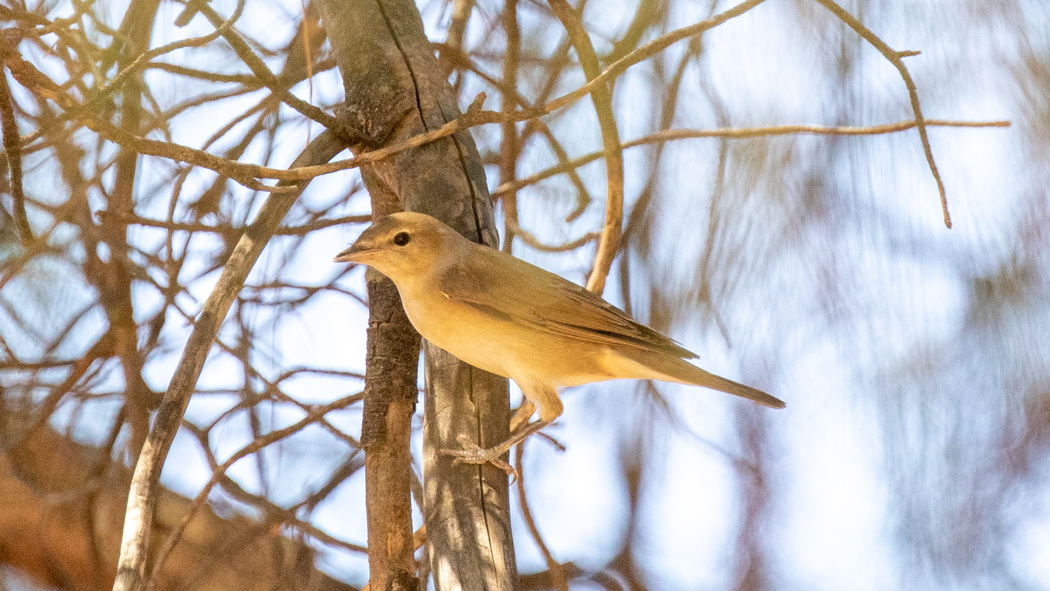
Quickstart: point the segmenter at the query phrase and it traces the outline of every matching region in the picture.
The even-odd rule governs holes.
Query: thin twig
[[[918,51],[895,51],[858,20],[832,0],[814,0],[830,11],[872,45],[892,64],[896,67],[907,88],[916,124],[929,168],[937,185],[946,227],[951,228],[952,224],[948,208],[945,188],[933,156],[927,132],[927,125],[921,110],[916,86],[902,58],[917,55]]]
[[[219,483],[234,499],[257,508],[275,525],[285,525],[298,529],[301,533],[314,538],[323,543],[355,552],[366,553],[368,548],[339,539],[316,526],[298,517],[293,509],[287,509],[276,504],[263,497],[255,495],[247,491],[238,483],[223,472],[217,472],[219,479]],[[202,451],[206,457],[210,467],[213,471],[217,469],[218,463],[214,455],[209,447],[204,447]],[[186,425],[187,429],[198,437],[199,441],[205,442],[202,433],[191,425]]]
[[[680,41],[703,33],[749,11],[766,0],[747,0],[709,19],[670,32],[642,46],[610,65],[598,76],[582,86],[545,104],[542,108],[546,114],[569,105],[620,75],[633,65],[642,61]]]
[[[348,127],[344,125],[338,118],[325,112],[319,108],[295,96],[284,87],[277,76],[273,74],[262,60],[255,54],[244,40],[231,28],[221,26],[226,22],[207,2],[198,1],[196,6],[200,13],[204,15],[222,36],[250,70],[283,102],[300,113],[334,131],[338,131],[345,138],[349,138],[351,134]]]
[[[561,591],[568,591],[568,584],[563,566],[555,560],[539,531],[528,503],[524,484],[523,457],[525,442],[521,442],[515,449],[515,467],[518,475],[517,484],[521,511],[527,527],[534,541],[540,550],[546,562],[551,579],[551,586]]]
[[[906,120],[895,123],[867,126],[840,126],[794,125],[741,128],[723,128],[707,130],[681,129],[665,130],[623,143],[624,149],[676,140],[706,138],[741,139],[759,137],[801,134],[858,136],[863,135],[875,135],[900,132],[916,127],[916,121]],[[600,159],[605,155],[605,151],[597,151],[567,161],[529,176],[517,179],[511,183],[501,185],[491,192],[492,196],[497,197],[508,191],[517,190]],[[999,128],[1010,127],[1011,121],[983,121],[925,120],[925,127],[991,128]]]
[[[300,420],[284,428],[275,430],[254,439],[220,464],[214,467],[212,476],[198,494],[193,503],[183,514],[178,523],[174,525],[164,543],[158,552],[146,584],[147,591],[154,587],[156,580],[156,574],[160,572],[195,515],[204,505],[212,489],[219,481],[220,477],[235,463],[250,454],[255,453],[270,445],[297,433],[307,426],[322,419],[328,412],[344,408],[363,399],[363,394],[355,394],[315,408]]]
[[[467,55],[460,50],[453,49],[444,44],[433,44],[440,47],[442,52],[442,59],[447,58],[459,66],[468,70],[498,90],[503,94],[513,96],[519,107],[526,109],[533,109],[533,104],[505,82],[488,74]],[[568,161],[568,154],[563,146],[554,135],[549,126],[543,119],[535,118],[527,122],[525,128],[519,136],[517,140],[518,145],[524,146],[531,135],[537,132],[541,133],[548,143],[560,165]],[[574,171],[569,171],[571,182],[577,193],[577,205],[573,213],[568,216],[567,222],[573,221],[584,211],[591,201],[591,197],[583,181]],[[501,179],[501,184],[506,182]]]

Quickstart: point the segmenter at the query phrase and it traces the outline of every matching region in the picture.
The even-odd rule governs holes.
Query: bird
[[[505,442],[487,450],[477,448],[449,453],[468,463],[490,462],[507,467],[496,459],[512,446],[555,420],[564,412],[558,389],[614,379],[646,379],[700,386],[738,396],[770,408],[785,408],[785,402],[762,391],[710,373],[685,360],[699,357],[668,337],[634,320],[631,316],[590,291],[562,277],[499,250],[470,241],[433,216],[414,212],[399,212],[379,218],[348,248],[338,254],[333,260],[367,265],[391,279],[397,288],[409,320],[422,337],[467,364],[515,381],[527,401],[537,408],[540,420],[527,426]]]

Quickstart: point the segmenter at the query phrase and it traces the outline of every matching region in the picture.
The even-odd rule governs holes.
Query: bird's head
[[[461,241],[466,241],[447,225],[428,215],[411,212],[400,212],[379,219],[363,232],[353,244],[334,258],[334,262],[353,262],[370,266],[398,283],[423,275],[439,266],[441,262],[447,261]]]

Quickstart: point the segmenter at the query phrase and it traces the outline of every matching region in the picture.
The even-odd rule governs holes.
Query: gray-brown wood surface
[[[517,588],[517,577],[510,525],[506,474],[492,466],[452,465],[449,457],[437,454],[439,449],[463,447],[457,438],[464,433],[482,447],[494,445],[507,437],[509,416],[506,380],[467,366],[436,348],[424,345],[426,372],[424,444],[424,511],[431,568],[437,589],[506,590]],[[461,115],[451,88],[437,61],[415,4],[406,0],[323,0],[320,4],[324,27],[329,35],[344,82],[346,97],[345,119],[361,149],[375,149],[436,128]],[[412,585],[408,493],[409,431],[417,352],[410,346],[408,320],[392,311],[397,294],[390,281],[373,276],[368,283],[371,309],[368,372],[387,371],[383,380],[369,378],[363,437],[366,453],[371,589],[400,589]],[[498,247],[492,209],[479,156],[469,132],[461,131],[450,137],[400,153],[362,171],[377,216],[398,209],[428,213],[444,221],[472,240]],[[373,331],[385,331],[385,345]]]

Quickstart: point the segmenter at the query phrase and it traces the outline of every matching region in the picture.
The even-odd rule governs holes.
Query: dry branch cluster
[[[499,175],[490,196],[502,206],[507,251],[519,243],[549,253],[589,248],[589,288],[602,291],[615,258],[639,219],[655,179],[650,177],[632,216],[624,197],[624,150],[664,143],[689,138],[738,138],[791,134],[877,134],[918,128],[931,171],[937,174],[925,127],[966,123],[925,120],[903,57],[830,0],[817,0],[897,66],[914,110],[914,120],[870,128],[803,126],[673,130],[685,70],[703,53],[702,34],[761,5],[763,0],[747,0],[683,28],[671,29],[666,3],[643,0],[618,38],[597,45],[588,29],[584,4],[508,2],[476,6],[469,0],[448,5],[448,37],[433,46],[457,93],[480,91],[499,97],[498,111],[485,111],[477,99],[463,116],[395,142],[369,135],[368,113],[343,111],[335,59],[318,9],[242,0],[236,5],[195,0],[177,7],[154,0],[133,0],[119,19],[97,2],[0,7],[5,26],[0,37],[0,95],[10,212],[0,274],[3,486],[18,507],[0,517],[0,550],[0,559],[39,580],[64,588],[107,588],[124,576],[129,588],[263,588],[276,581],[291,588],[345,586],[314,569],[315,550],[359,558],[365,551],[358,538],[334,533],[315,515],[363,465],[358,422],[362,374],[294,351],[311,339],[295,334],[294,321],[366,303],[345,268],[309,266],[328,236],[369,219],[357,168],[379,172],[396,155],[477,127],[482,162]],[[622,76],[680,41],[689,45],[675,62],[660,62],[662,102],[652,134],[624,139],[614,93]],[[518,205],[525,191],[554,177],[570,223],[589,212],[602,220],[576,237],[549,244],[523,222]],[[192,501],[159,487],[160,468],[195,453]],[[548,565],[549,574],[528,581],[564,587],[569,576],[591,576],[557,564],[526,507],[520,507]],[[564,140],[583,115],[594,118],[600,148],[574,157]],[[135,461],[142,486],[133,490],[126,532],[150,532],[120,542],[123,501]],[[529,41],[538,21],[553,26],[559,43],[547,50]],[[292,483],[279,474],[296,461],[315,461],[314,476]],[[577,170],[598,159],[605,162],[605,181],[596,185]],[[536,156],[549,164],[523,175],[523,164]],[[118,552],[135,568],[116,573]],[[40,526],[56,520],[68,524],[61,532]],[[43,459],[47,448],[62,450],[58,460]],[[312,330],[331,330],[332,325],[311,321]],[[347,146],[355,156],[332,161]],[[167,453],[178,430],[177,455]]]

